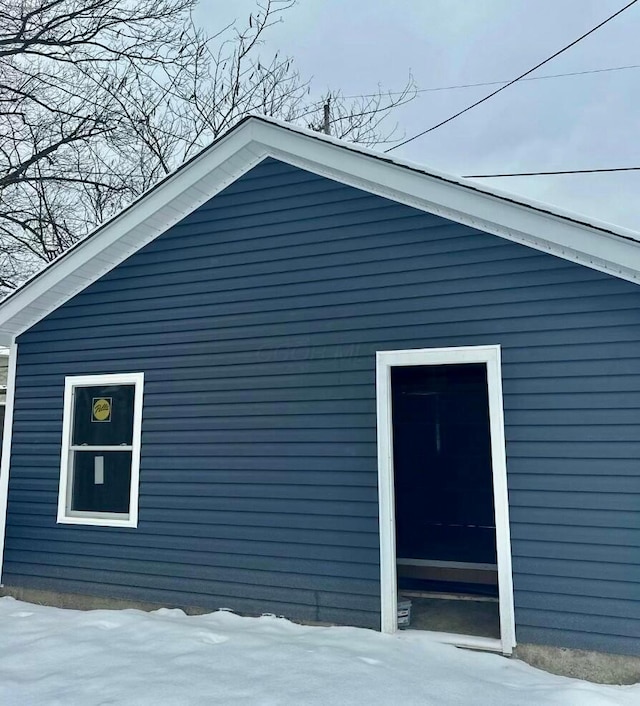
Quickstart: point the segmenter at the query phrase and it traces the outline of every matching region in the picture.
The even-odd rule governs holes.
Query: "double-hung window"
[[[65,387],[60,485],[58,504],[58,523],[130,527],[137,527],[140,448],[144,373],[139,373],[66,377]]]

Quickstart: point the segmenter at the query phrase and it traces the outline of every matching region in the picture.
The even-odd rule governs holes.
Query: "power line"
[[[521,82],[530,81],[535,81],[559,78],[619,71],[640,68],[640,64],[637,64],[578,71],[523,78]],[[459,89],[463,89],[507,84],[509,81],[503,80],[501,81],[493,81],[433,87],[429,87],[420,89],[413,89],[412,93],[417,93],[438,92]],[[342,100],[373,98],[388,96],[404,95],[407,91],[381,91],[376,93],[345,95],[336,95],[336,97]],[[316,112],[316,109],[324,105],[326,99],[322,99],[309,104],[311,110],[298,117],[304,117],[309,114]]]
[[[530,74],[539,68],[574,46],[579,42],[590,35],[609,22],[636,3],[639,0],[632,0],[632,1],[588,31],[567,45],[533,67],[486,96],[454,114],[448,118],[425,130],[385,150],[386,153],[398,148],[450,122],[456,118],[488,100],[499,93]]]
[[[535,81],[558,78],[617,71],[640,68],[640,64],[635,65],[627,65],[597,69],[577,71],[532,77],[522,79],[523,82],[528,81]],[[415,89],[415,93],[437,92],[458,89],[464,89],[469,88],[508,84],[508,80],[502,81],[494,81],[453,85]],[[353,95],[339,96],[343,99],[370,98],[381,96],[381,94],[391,96],[398,95],[402,95],[402,91],[385,91],[387,92]],[[316,105],[320,105],[323,101],[318,101]]]
[[[569,72],[524,78],[521,82],[530,81],[537,81],[542,80],[619,71],[640,68],[640,64],[634,65],[627,65]],[[507,80],[494,81],[452,85],[414,89],[410,92],[417,94],[432,92],[437,92],[478,87],[508,84]],[[379,98],[379,97],[404,95],[407,91],[381,91],[376,93],[345,95],[336,94],[336,98],[343,100],[373,98]],[[309,104],[309,110],[298,117],[301,118],[314,113],[325,104],[326,99],[322,99]]]
[[[610,67],[605,67],[598,69],[592,69],[530,77],[520,80],[523,82],[544,80],[551,79],[620,71],[640,68],[639,64]],[[493,81],[432,87],[417,89],[413,89],[412,93],[421,94],[419,93],[438,92],[479,87],[508,84],[508,80]],[[387,96],[391,97],[393,96],[404,95],[407,91],[381,91],[376,93],[345,95],[337,94],[336,97],[342,100],[376,98]],[[316,112],[321,107],[326,103],[326,99],[322,99],[309,104],[309,110],[298,117],[305,117]]]
[[[640,166],[626,167],[577,170],[567,170],[547,171],[531,172],[509,173],[483,174],[467,175],[463,175],[463,178],[473,178],[477,179],[482,178],[521,177],[526,176],[558,175],[577,174],[606,173],[615,172],[636,171],[640,171]]]

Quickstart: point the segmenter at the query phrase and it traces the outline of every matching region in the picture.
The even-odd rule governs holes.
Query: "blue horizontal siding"
[[[268,159],[188,217],[20,337],[5,569],[6,584],[211,608],[222,607],[374,627],[379,625],[377,470],[375,436],[375,351],[501,343],[518,640],[640,655],[640,290],[634,285],[548,255],[333,182]],[[131,530],[55,525],[64,375],[145,371],[139,529]]]
[[[342,516],[330,514],[312,514],[260,512],[238,513],[230,504],[227,509],[213,513],[201,510],[192,510],[188,512],[181,510],[145,508],[145,519],[159,530],[161,523],[166,528],[167,524],[183,523],[196,525],[205,524],[212,526],[282,528],[290,530],[291,541],[298,536],[298,529],[319,531],[332,530],[346,532],[370,533],[377,536],[377,532],[372,531],[372,523],[369,517],[359,516]],[[51,528],[50,513],[50,504],[33,502],[25,503],[15,502],[13,509],[16,524],[28,524],[32,521],[39,526]],[[86,541],[93,542],[92,535],[80,534]]]
[[[159,527],[149,521],[146,528],[137,528],[135,535],[123,534],[119,541],[124,545],[138,546],[136,535],[142,533],[146,534],[145,542],[147,546],[158,548],[189,549],[192,536],[197,536],[216,540],[216,548],[227,553],[246,547],[246,541],[258,541],[263,549],[268,550],[270,556],[301,556],[309,558],[336,557],[345,557],[352,547],[367,547],[371,550],[378,552],[378,542],[376,534],[356,533],[347,534],[336,530],[328,530],[320,531],[299,529],[296,534],[296,543],[292,542],[288,528],[272,528],[267,537],[261,528],[248,526],[234,527],[173,523],[171,538],[157,532]],[[15,537],[21,541],[39,538],[40,528],[23,523]],[[78,542],[77,533],[71,528],[60,532],[55,540],[65,542]],[[99,544],[111,544],[112,538],[99,532],[94,532],[92,541]],[[372,559],[369,553],[368,560]]]

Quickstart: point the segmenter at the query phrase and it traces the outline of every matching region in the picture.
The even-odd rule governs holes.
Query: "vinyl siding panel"
[[[20,337],[4,583],[208,608],[227,607],[250,613],[273,612],[295,618],[379,627],[379,554],[375,423],[375,351],[500,343],[503,350],[503,381],[518,640],[640,655],[640,288],[560,259],[330,181],[268,159]],[[55,525],[64,375],[145,371],[139,528],[125,529]]]

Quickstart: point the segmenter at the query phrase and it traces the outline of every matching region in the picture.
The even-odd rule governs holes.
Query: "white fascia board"
[[[159,184],[110,221],[82,240],[68,252],[50,264],[0,307],[0,345],[7,345],[13,338],[26,330],[191,213],[262,160],[267,155],[250,148],[252,125],[250,121],[235,131],[223,137],[209,150],[205,150],[182,169]]]
[[[583,221],[580,216],[558,212],[545,206],[442,174],[428,173],[416,165],[388,158],[365,148],[348,145],[334,138],[264,118],[249,118],[152,189],[113,219],[83,240],[54,262],[0,306],[0,345],[5,345],[195,210],[268,156],[334,180],[480,230],[636,283],[640,282],[640,245],[637,234],[609,225]]]
[[[263,123],[256,126],[256,138],[261,139],[270,156],[335,180],[448,219],[528,246],[635,283],[640,282],[640,245],[637,234],[603,224],[597,226],[576,220],[579,216],[565,214],[559,215],[534,202],[527,204],[498,192],[489,192],[478,188],[471,182],[465,184],[451,178],[429,174],[410,166],[386,160],[360,150],[346,149],[338,144],[301,134],[295,150],[291,150],[291,133]]]
[[[582,215],[556,206],[484,184],[469,178],[460,177],[429,167],[428,169],[422,164],[391,156],[354,143],[346,143],[338,138],[295,126],[275,118],[260,116],[259,120],[264,124],[273,125],[304,136],[310,137],[315,141],[320,141],[391,164],[411,170],[452,184],[461,186],[466,190],[474,190],[482,194],[492,196],[545,212],[550,212],[558,217],[574,221],[582,225],[609,232],[619,236],[640,242],[640,232],[610,223]]]

